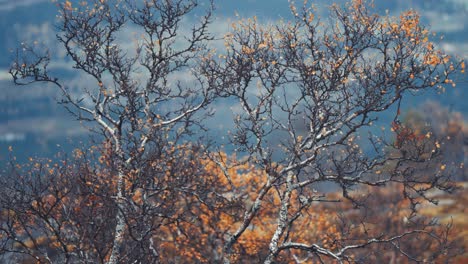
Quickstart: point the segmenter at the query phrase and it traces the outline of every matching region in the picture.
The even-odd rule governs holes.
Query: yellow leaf
[[[71,2],[67,0],[64,5],[64,9],[70,11],[72,10],[72,3]]]
[[[267,47],[267,44],[263,43],[261,43],[258,45],[258,49],[262,49]]]
[[[242,46],[242,50],[241,48],[242,53],[249,55],[253,53],[254,53],[255,50],[251,48],[250,48],[247,46]]]
[[[445,63],[448,63],[450,59],[450,56],[446,56],[443,58],[443,62]]]

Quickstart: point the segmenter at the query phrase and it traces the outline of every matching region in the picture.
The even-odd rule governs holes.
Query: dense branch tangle
[[[345,9],[331,5],[329,21],[320,20],[306,2],[301,8],[291,5],[292,21],[266,26],[254,19],[237,21],[225,38],[226,51],[215,57],[206,44],[213,38],[207,33],[213,6],[210,1],[205,14],[189,29],[182,26],[184,19],[195,11],[199,3],[188,0],[116,1],[96,0],[75,6],[68,0],[60,4],[61,14],[58,38],[78,71],[93,80],[83,86],[77,97],[67,85],[51,75],[48,54],[27,46],[22,47],[10,72],[16,83],[47,82],[57,86],[64,93],[62,102],[79,120],[94,122],[90,127],[105,137],[97,166],[92,165],[93,156],[79,162],[79,168],[63,166],[63,173],[53,170],[40,180],[69,178],[41,189],[34,188],[35,177],[20,177],[9,179],[15,188],[2,189],[7,194],[0,204],[6,209],[0,232],[7,235],[2,250],[31,256],[36,260],[53,262],[45,249],[37,244],[29,222],[21,219],[34,219],[44,224],[34,232],[42,231],[62,248],[62,262],[148,263],[195,258],[201,261],[234,262],[247,252],[247,261],[328,261],[347,262],[373,260],[380,248],[390,246],[392,251],[410,260],[422,260],[408,253],[403,245],[424,236],[439,246],[434,252],[443,253],[445,242],[444,233],[435,234],[427,222],[414,218],[418,203],[433,189],[451,190],[442,169],[431,175],[421,175],[429,161],[434,162],[439,154],[437,143],[431,137],[417,136],[401,124],[397,114],[392,128],[397,135],[397,142],[389,143],[379,136],[370,136],[371,150],[361,148],[363,128],[370,126],[378,114],[398,105],[407,93],[451,83],[454,72],[465,67],[462,62],[453,63],[428,41],[429,32],[419,25],[419,16],[413,11],[403,13],[399,18],[381,17],[371,13],[366,2],[354,0]],[[336,233],[337,229],[326,220],[327,202],[342,203],[344,217],[355,214],[346,201],[357,207],[369,204],[362,194],[391,183],[410,204],[409,216],[412,229],[397,229],[383,234],[369,228],[365,218],[352,227],[344,220],[339,234],[330,240],[324,230]],[[234,119],[235,129],[231,138],[236,150],[247,158],[233,161],[194,142],[193,134],[203,128],[201,120],[211,113],[205,109],[219,96],[237,99],[240,111]],[[342,191],[339,197],[315,191],[316,184],[331,181]],[[70,241],[82,230],[99,234],[88,242]],[[20,239],[28,235],[34,243],[31,248]],[[135,31],[133,44],[122,32]],[[98,225],[91,221],[89,214],[99,214]],[[83,217],[79,206],[91,204]],[[16,201],[15,194],[29,199]],[[68,223],[78,223],[76,232]],[[30,189],[16,188],[22,185],[31,185]],[[261,239],[250,236],[256,231]]]
[[[127,190],[136,190],[135,186],[128,187],[126,182],[135,185],[141,185],[146,183],[132,180],[128,175],[133,171],[139,171],[145,162],[145,156],[149,150],[165,152],[190,133],[193,126],[198,125],[201,118],[208,113],[195,115],[198,111],[206,108],[214,98],[214,93],[201,74],[197,74],[197,61],[206,55],[206,42],[212,39],[206,30],[211,17],[212,3],[209,4],[205,14],[189,29],[181,27],[182,19],[195,10],[198,5],[196,1],[179,0],[175,1],[116,1],[97,0],[75,6],[68,0],[60,4],[60,19],[58,39],[63,45],[78,70],[95,81],[88,87],[82,87],[82,94],[75,97],[68,86],[50,75],[47,66],[49,60],[47,55],[42,55],[27,47],[23,47],[24,54],[18,53],[17,60],[10,72],[17,84],[26,84],[29,80],[54,83],[64,93],[62,102],[79,120],[96,122],[99,130],[112,146],[113,150],[111,159],[116,172],[115,181],[117,185],[115,199],[118,209],[116,220],[114,247],[108,263],[115,263],[123,257],[120,252],[127,226],[125,216],[128,210],[125,200],[133,194]],[[129,39],[124,39],[123,31],[136,31],[136,38],[132,46]],[[142,186],[148,191],[143,197],[152,197],[151,186]],[[178,74],[191,79],[187,80],[179,78]],[[142,233],[151,231],[143,229]]]
[[[371,239],[363,244],[345,246],[337,253],[312,245],[298,244],[289,240],[289,233],[299,231],[294,228],[294,222],[305,207],[293,208],[292,194],[297,193],[301,194],[319,182],[334,182],[342,189],[343,197],[351,200],[358,206],[360,202],[350,194],[355,186],[382,186],[391,182],[398,182],[404,185],[406,194],[416,190],[415,185],[426,183],[432,188],[448,189],[440,174],[424,179],[416,179],[414,169],[409,169],[421,162],[433,159],[436,153],[434,142],[427,142],[418,146],[420,150],[416,156],[406,155],[391,158],[386,154],[389,149],[402,147],[394,145],[386,147],[382,139],[374,136],[371,140],[375,151],[366,154],[359,146],[359,131],[372,124],[377,113],[384,112],[393,105],[398,105],[405,93],[427,89],[451,81],[450,77],[461,64],[451,64],[448,56],[436,50],[428,40],[429,34],[419,23],[419,16],[414,11],[404,12],[399,19],[374,15],[363,1],[352,1],[345,10],[333,4],[330,9],[330,20],[321,21],[306,4],[298,11],[297,6],[291,5],[293,21],[267,26],[262,25],[255,18],[232,23],[233,31],[225,36],[227,52],[206,68],[219,77],[214,83],[220,83],[220,89],[227,95],[238,99],[243,111],[235,118],[236,130],[232,138],[239,150],[247,154],[249,160],[265,171],[268,176],[253,205],[246,212],[242,224],[235,230],[225,246],[225,263],[230,262],[230,255],[237,240],[247,230],[262,207],[262,202],[270,190],[274,189],[281,200],[278,211],[276,228],[271,237],[268,254],[264,263],[272,263],[282,250],[293,247],[340,261],[349,260],[348,249],[359,248],[373,243],[388,242],[401,238]],[[309,204],[315,200],[315,195],[302,197],[301,203]],[[379,175],[385,166],[387,174]],[[430,150],[421,145],[433,146]]]

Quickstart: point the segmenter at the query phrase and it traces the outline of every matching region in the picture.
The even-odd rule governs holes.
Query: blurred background
[[[57,17],[56,0],[0,0],[0,165],[9,159],[9,146],[20,163],[31,157],[50,157],[59,151],[68,152],[74,148],[90,144],[89,132],[61,106],[57,102],[61,94],[56,88],[46,85],[15,86],[8,73],[15,49],[23,43],[39,42],[49,47],[53,56],[51,67],[67,84],[79,93],[81,85],[86,85],[86,79],[74,70],[70,61],[56,39],[55,25]],[[430,30],[437,33],[434,43],[451,55],[467,59],[468,55],[468,0],[401,0],[391,1],[375,0],[375,8],[379,14],[398,15],[402,10],[415,9],[420,13],[423,24],[430,25]],[[403,104],[403,114],[412,113],[409,119],[421,114],[434,117],[435,122],[447,123],[452,119],[456,122],[464,124],[468,113],[467,74],[456,77],[457,87],[448,86],[443,94],[439,91],[428,92],[423,95],[407,97]],[[236,20],[236,14],[245,17],[257,16],[260,21],[271,22],[290,17],[288,0],[238,0],[236,1],[216,1],[216,8],[212,32],[221,38],[228,29],[231,21]],[[223,124],[223,120],[231,120],[225,116],[232,116],[229,108],[219,104],[214,106],[216,113],[213,119],[207,120],[207,125],[215,133],[224,133],[226,128]],[[467,142],[463,134],[460,143],[466,146],[463,148],[458,144],[454,145],[463,161]],[[317,12],[322,13],[329,4],[328,0],[310,1],[318,6]],[[384,116],[379,119],[384,124],[389,124],[394,116]],[[321,19],[326,23],[326,16]],[[464,128],[461,133],[466,133]],[[345,2],[340,0],[338,4]],[[71,1],[77,3],[81,1]]]

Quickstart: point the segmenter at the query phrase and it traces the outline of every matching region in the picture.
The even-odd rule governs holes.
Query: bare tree
[[[3,261],[21,263],[33,262],[46,263],[74,263],[78,262],[87,263],[96,262],[103,263],[112,246],[113,235],[113,226],[108,223],[115,215],[116,208],[111,197],[116,189],[109,185],[109,170],[92,166],[88,159],[93,158],[80,152],[72,159],[61,159],[60,164],[37,160],[21,167],[17,165],[9,170],[0,180],[2,184],[0,204],[2,212],[0,229],[2,245],[0,250]]]
[[[115,170],[112,166],[113,148],[108,142],[102,149],[95,147],[86,151],[76,150],[72,157],[63,157],[56,163],[45,160],[34,160],[22,166],[15,164],[0,178],[0,261],[19,263],[107,263],[113,249],[116,215],[119,206],[114,202],[118,185],[115,181]],[[165,144],[166,150],[154,148],[147,156],[138,173],[134,171],[126,175],[126,189],[124,218],[126,226],[119,263],[136,263],[187,262],[185,256],[196,256],[203,251],[207,260],[216,261],[218,230],[211,230],[203,215],[207,213],[220,212],[234,205],[225,202],[218,193],[225,193],[224,187],[212,173],[205,169],[206,165],[202,157],[202,148],[189,144],[171,147]],[[200,242],[203,236],[210,237],[210,244],[204,244]]]
[[[265,172],[267,176],[252,205],[246,209],[242,223],[232,231],[225,244],[225,264],[234,259],[233,250],[240,237],[251,227],[253,219],[259,216],[265,201],[273,193],[281,202],[277,209],[276,226],[272,232],[265,263],[273,263],[283,252],[297,249],[307,252],[319,261],[325,259],[341,262],[356,262],[355,251],[380,244],[393,246],[396,251],[411,260],[422,261],[400,247],[400,241],[409,236],[423,236],[429,239],[438,239],[436,235],[422,228],[391,235],[383,230],[381,234],[354,240],[345,238],[334,250],[314,241],[296,241],[292,239],[294,232],[302,232],[294,225],[315,202],[336,202],[349,199],[358,207],[364,204],[358,187],[367,186],[381,187],[393,182],[403,185],[402,194],[415,205],[431,189],[451,190],[451,187],[443,170],[439,169],[424,178],[417,173],[425,163],[432,162],[438,154],[438,144],[429,138],[418,138],[402,127],[396,113],[392,130],[396,131],[397,141],[388,143],[380,135],[370,135],[368,143],[370,150],[361,148],[366,141],[361,137],[363,128],[371,126],[379,114],[399,104],[408,93],[436,87],[444,83],[453,83],[451,77],[456,70],[464,67],[462,62],[453,63],[428,40],[429,32],[419,24],[419,16],[413,11],[404,12],[399,18],[383,17],[373,14],[365,2],[355,0],[344,9],[332,4],[330,11],[330,21],[322,21],[314,15],[314,10],[305,5],[299,9],[291,5],[293,21],[267,26],[262,25],[255,19],[242,20],[233,26],[233,32],[226,36],[227,52],[217,61],[209,61],[207,73],[225,94],[237,99],[242,110],[235,118],[236,129],[231,139],[240,152],[248,155],[248,161]],[[324,182],[334,182],[341,190],[343,197],[332,199],[323,194],[307,191]],[[390,156],[389,149],[397,149]]]
[[[56,165],[38,164],[26,169],[12,168],[10,176],[1,178],[0,255],[26,255],[37,261],[53,263],[111,263],[206,262],[262,261],[266,263],[311,260],[321,262],[369,262],[386,259],[385,253],[412,261],[433,260],[446,249],[447,234],[432,228],[435,223],[416,216],[419,202],[433,199],[426,193],[435,189],[450,191],[452,187],[444,167],[423,175],[439,157],[439,145],[434,137],[417,134],[399,121],[399,103],[409,93],[453,82],[452,77],[457,70],[464,70],[464,62],[453,62],[429,41],[429,32],[419,24],[419,16],[413,11],[403,13],[400,18],[382,17],[372,13],[364,1],[354,0],[345,8],[331,5],[329,26],[325,25],[305,3],[301,8],[291,5],[293,21],[269,26],[262,25],[255,19],[241,21],[233,25],[233,32],[226,34],[226,52],[215,57],[206,45],[212,38],[208,32],[213,6],[211,2],[205,15],[189,30],[182,26],[185,18],[197,8],[198,2],[193,0],[97,1],[75,7],[69,0],[59,4],[61,18],[57,37],[80,73],[93,79],[93,83],[83,87],[77,96],[67,86],[49,72],[49,53],[27,46],[20,48],[10,72],[17,84],[44,82],[57,86],[63,93],[62,103],[81,121],[89,121],[90,128],[102,135],[103,144],[96,149],[77,151],[75,161]],[[247,157],[234,159],[208,149],[194,140],[193,134],[203,128],[201,121],[211,112],[207,109],[218,96],[236,98],[241,110],[234,119],[235,129],[230,138],[238,153]],[[409,206],[404,228],[372,229],[367,216],[357,217],[350,204],[371,216],[380,213],[371,199],[372,191],[386,185],[395,186]],[[381,112],[396,110],[392,128],[394,141],[376,134],[365,139],[362,132],[374,122]],[[340,233],[323,219],[329,203],[342,205]],[[415,240],[424,240],[433,254],[422,256],[410,246]],[[316,190],[321,183],[332,183],[340,189],[341,195]],[[123,30],[134,30],[138,36],[132,49],[122,34]],[[303,228],[317,228],[305,233]],[[335,230],[336,236],[324,233]]]
[[[112,248],[108,263],[114,263],[125,260],[122,250],[125,232],[129,232],[125,216],[130,213],[128,198],[133,196],[136,190],[143,190],[142,198],[148,199],[160,191],[154,183],[148,183],[133,175],[139,175],[149,151],[160,151],[159,155],[169,154],[171,148],[188,137],[200,123],[200,119],[209,112],[200,113],[213,101],[215,92],[199,72],[198,62],[207,54],[206,43],[213,38],[206,32],[211,19],[212,3],[209,4],[205,14],[189,29],[182,27],[183,19],[197,8],[198,2],[193,0],[161,1],[101,1],[95,0],[75,6],[69,1],[60,2],[60,20],[58,38],[79,72],[93,79],[95,83],[83,87],[77,96],[72,93],[69,86],[50,74],[48,66],[50,60],[48,51],[38,51],[33,47],[25,46],[18,50],[17,57],[10,71],[16,84],[27,84],[33,82],[42,82],[51,83],[59,88],[63,94],[62,102],[78,120],[97,123],[90,128],[99,131],[111,146],[110,160],[115,171],[112,181],[116,183],[116,189],[112,199],[118,208],[110,220],[115,226],[113,233]],[[134,30],[141,34],[141,38],[137,39],[133,50],[123,48],[125,41],[120,33],[127,30]],[[145,232],[150,232],[151,223],[147,223],[148,230],[142,227],[138,236],[143,240]],[[178,74],[182,74],[188,80],[178,77]],[[145,201],[151,208],[155,205]],[[154,260],[158,253],[154,250]]]

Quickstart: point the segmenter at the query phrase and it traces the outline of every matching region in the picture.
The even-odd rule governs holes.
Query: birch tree
[[[267,175],[250,207],[245,210],[243,221],[229,234],[224,247],[224,262],[229,263],[236,259],[235,245],[252,226],[253,220],[260,216],[266,200],[273,195],[281,199],[276,211],[276,226],[268,233],[270,240],[264,263],[274,263],[283,252],[299,250],[317,261],[357,262],[355,253],[361,249],[382,246],[389,246],[409,260],[424,261],[406,252],[400,245],[401,240],[411,236],[439,239],[426,229],[423,223],[416,229],[394,234],[384,231],[377,235],[367,233],[364,219],[361,226],[367,236],[358,239],[344,238],[332,249],[315,240],[294,240],[293,232],[302,232],[294,225],[318,202],[339,202],[350,199],[356,207],[363,206],[364,186],[382,187],[394,183],[401,185],[402,195],[410,201],[415,212],[416,204],[427,197],[426,193],[432,189],[451,190],[444,166],[422,177],[424,164],[433,162],[439,154],[437,142],[428,136],[417,137],[399,122],[399,104],[410,93],[438,87],[445,83],[452,84],[455,71],[464,70],[464,62],[454,62],[429,41],[430,32],[419,23],[419,15],[414,11],[406,11],[396,18],[374,14],[368,2],[355,0],[342,7],[331,5],[328,19],[320,19],[306,3],[301,8],[291,4],[292,20],[264,26],[254,18],[233,23],[231,32],[225,36],[227,52],[207,67],[219,88],[227,96],[237,99],[240,110],[235,117],[235,127],[231,139],[239,152],[245,154],[250,162]],[[396,141],[390,142],[374,131],[367,140],[362,135],[363,128],[370,127],[384,112],[396,112],[391,130],[395,132]],[[334,184],[342,194],[340,198],[329,198],[326,193],[308,191],[325,182]]]
[[[112,247],[107,263],[126,262],[125,255],[129,252],[122,252],[125,234],[130,232],[126,217],[130,210],[128,198],[134,196],[136,190],[142,191],[141,197],[149,199],[160,192],[154,182],[146,182],[139,178],[140,171],[150,150],[161,155],[168,154],[171,149],[199,127],[201,118],[210,112],[205,110],[214,98],[214,90],[200,73],[198,64],[207,54],[206,43],[213,38],[206,32],[212,15],[212,4],[208,3],[206,10],[188,29],[185,23],[188,15],[198,9],[199,3],[191,0],[163,1],[120,1],[94,0],[77,4],[67,1],[59,3],[60,13],[57,37],[78,73],[92,79],[92,83],[84,83],[76,95],[66,83],[52,75],[49,70],[50,52],[25,45],[18,50],[16,59],[10,71],[16,84],[27,84],[33,82],[51,83],[61,90],[64,98],[60,101],[80,121],[91,122],[90,127],[99,133],[110,145],[110,158],[115,174],[111,180],[117,184],[113,199],[117,209],[110,222],[114,225]],[[146,239],[144,234],[151,231],[152,223],[147,223],[139,231],[140,239]],[[136,36],[132,48],[131,39],[124,39],[123,32],[134,31]],[[149,209],[157,206],[145,200]],[[153,250],[153,261],[157,260],[157,251]]]
[[[62,102],[74,116],[100,135],[102,142],[96,149],[75,151],[73,160],[61,164],[33,163],[23,170],[17,166],[0,183],[0,256],[29,256],[28,260],[51,263],[265,262],[372,263],[381,260],[435,261],[448,250],[448,229],[437,229],[434,223],[417,215],[418,204],[425,200],[435,202],[429,192],[435,190],[452,191],[449,172],[440,157],[440,142],[429,134],[417,133],[400,121],[399,105],[411,93],[453,84],[455,72],[464,70],[464,62],[451,59],[430,41],[431,33],[419,23],[419,16],[413,11],[403,12],[399,18],[375,15],[367,2],[355,0],[342,7],[331,5],[328,19],[319,18],[312,7],[291,5],[292,20],[264,26],[254,18],[233,23],[232,31],[225,35],[226,51],[215,54],[206,45],[212,38],[208,31],[214,7],[210,2],[203,16],[197,16],[200,3],[194,0],[161,1],[95,0],[77,4],[61,1],[58,38],[78,73],[88,77],[77,93],[49,70],[50,54],[34,45],[19,48],[10,72],[17,85],[39,82],[55,85],[63,94]],[[236,155],[225,155],[196,142],[196,132],[203,131],[202,119],[211,113],[208,108],[218,96],[236,99],[234,130],[228,133]],[[363,132],[385,113],[393,113],[394,121],[381,133],[374,128],[367,139]],[[381,212],[394,214],[385,228],[374,223]],[[376,201],[394,196],[397,207],[381,209]],[[334,191],[326,192],[319,186],[324,183],[333,184]],[[338,225],[329,215],[340,209]],[[385,196],[384,186],[397,190]],[[134,40],[126,39],[128,30],[134,32]],[[421,246],[413,247],[414,241],[425,241]],[[378,190],[383,194],[372,200]],[[194,24],[189,16],[198,18]]]

